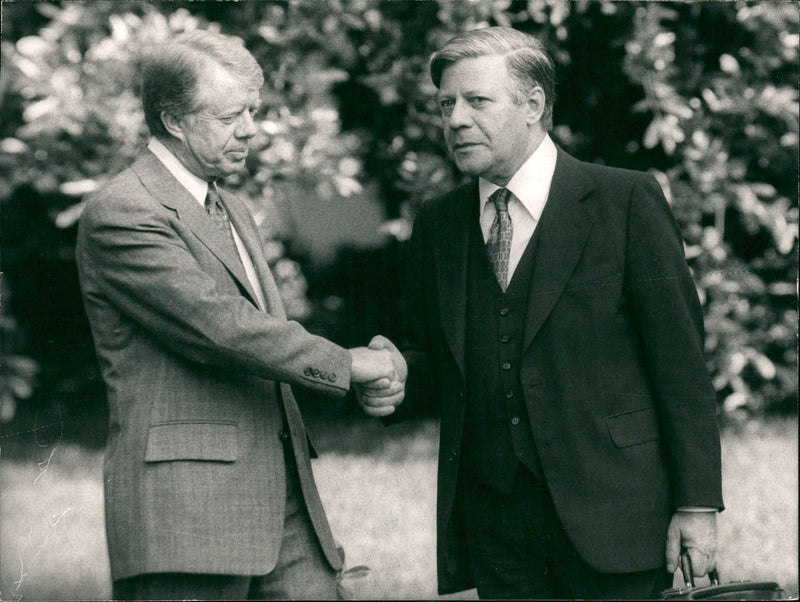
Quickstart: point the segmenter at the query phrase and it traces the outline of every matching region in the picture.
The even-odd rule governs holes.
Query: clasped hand
[[[394,344],[383,336],[378,335],[372,339],[368,347],[359,347],[350,350],[352,358],[351,379],[357,398],[365,413],[374,417],[386,416],[394,412],[396,406],[400,404],[404,397],[408,369],[404,358]]]

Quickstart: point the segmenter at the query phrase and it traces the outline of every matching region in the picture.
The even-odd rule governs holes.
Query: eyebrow
[[[243,103],[242,105],[238,105],[235,107],[226,108],[220,111],[212,113],[217,117],[221,117],[234,116],[239,114],[251,107],[250,103]]]
[[[440,91],[437,95],[437,99],[450,98],[457,96],[463,96],[464,98],[468,98],[476,96],[489,97],[492,95],[492,91],[487,89],[469,89],[462,92],[444,93]]]

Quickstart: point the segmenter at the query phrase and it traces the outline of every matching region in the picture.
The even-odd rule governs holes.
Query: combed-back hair
[[[518,102],[522,102],[529,92],[537,85],[543,89],[545,96],[545,107],[542,119],[543,126],[549,131],[552,127],[552,115],[555,98],[555,68],[552,58],[543,45],[536,37],[512,28],[498,26],[464,32],[453,37],[439,50],[433,54],[430,63],[430,75],[435,86],[439,88],[443,71],[449,66],[463,59],[487,56],[503,56],[516,86],[512,92]]]
[[[161,119],[161,113],[166,112],[180,118],[199,109],[200,97],[197,87],[199,75],[212,61],[234,73],[256,88],[260,88],[264,81],[262,70],[253,56],[245,47],[240,38],[203,30],[197,30],[176,36],[142,54],[140,63],[141,95],[145,120],[152,135],[165,139],[169,135]]]

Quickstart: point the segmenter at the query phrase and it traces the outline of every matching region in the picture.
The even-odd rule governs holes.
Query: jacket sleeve
[[[176,216],[142,192],[129,189],[125,194],[102,194],[89,202],[80,220],[76,253],[86,304],[109,304],[152,337],[176,353],[192,361],[245,371],[270,379],[311,388],[322,392],[342,395],[348,390],[350,379],[350,356],[348,351],[323,338],[310,334],[299,323],[277,318],[259,310],[241,295],[225,294],[211,275],[204,270],[175,226]]]
[[[433,370],[434,365],[431,338],[433,326],[430,322],[431,304],[435,303],[435,282],[432,281],[433,261],[432,251],[426,244],[425,228],[428,220],[423,209],[415,220],[411,238],[406,246],[402,322],[404,335],[400,347],[409,369],[404,400],[394,413],[383,419],[385,424],[392,424],[414,416],[430,415],[437,405],[438,397]]]
[[[662,438],[666,443],[675,506],[702,506],[722,509],[720,444],[716,416],[716,395],[705,364],[703,317],[695,285],[685,260],[679,228],[659,186],[653,177],[647,175],[634,185],[629,203],[626,251],[626,296],[633,316],[657,405]]]

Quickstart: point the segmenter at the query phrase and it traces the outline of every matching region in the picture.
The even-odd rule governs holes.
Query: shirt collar
[[[537,148],[512,177],[506,187],[520,202],[535,220],[539,221],[546,202],[555,169],[557,154],[557,148],[547,133]],[[492,193],[501,187],[485,179],[479,178],[480,209],[482,213],[487,202]]]
[[[162,163],[165,167],[178,181],[200,204],[204,206],[206,197],[208,190],[208,182],[197,176],[188,170],[170,150],[156,137],[151,137],[147,147]]]

